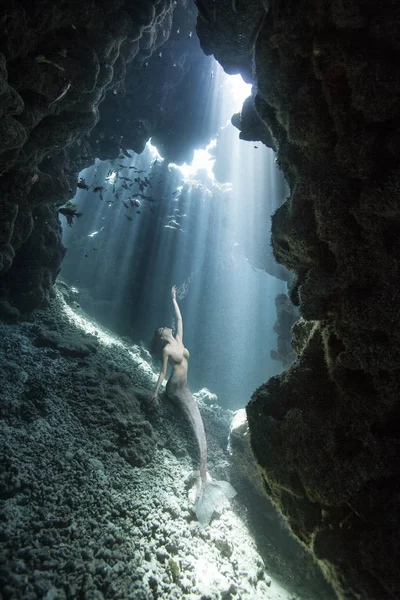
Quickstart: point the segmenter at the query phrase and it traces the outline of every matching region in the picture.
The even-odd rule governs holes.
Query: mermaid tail
[[[233,498],[236,494],[236,492],[229,482],[223,481],[212,481],[207,471],[207,443],[202,419],[195,399],[187,388],[186,377],[177,377],[173,374],[168,381],[166,391],[169,398],[174,401],[178,401],[180,405],[187,417],[192,427],[199,445],[200,459],[200,472],[195,485],[191,490],[190,495],[193,499],[197,518],[202,525],[208,525],[211,520],[213,513],[223,504],[225,500]]]
[[[197,488],[197,497],[195,501],[195,510],[198,521],[204,526],[208,525],[210,523],[213,513],[223,505],[225,501],[230,499],[236,496],[236,491],[230,483],[226,481],[208,481],[204,482],[199,478],[196,486]]]

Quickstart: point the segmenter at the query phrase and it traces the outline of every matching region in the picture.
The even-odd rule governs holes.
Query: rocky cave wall
[[[397,566],[399,554],[399,358],[399,230],[400,72],[398,68],[400,44],[400,5],[396,2],[327,0],[302,3],[292,0],[274,0],[268,3],[221,2],[213,14],[213,2],[204,0],[204,10],[213,17],[198,20],[198,32],[205,52],[213,52],[227,69],[243,65],[243,43],[235,61],[234,46],[222,32],[254,24],[253,99],[234,120],[246,139],[259,139],[272,146],[290,187],[290,196],[273,217],[272,243],[276,259],[294,273],[290,296],[303,318],[293,328],[294,346],[299,358],[290,369],[257,389],[247,408],[253,450],[262,470],[268,494],[287,519],[292,531],[315,556],[342,599],[379,600],[400,598]],[[248,77],[248,54],[242,72]],[[261,5],[266,9],[260,19]]]
[[[149,138],[154,136],[166,159],[177,162],[190,161],[194,148],[206,144],[215,132],[213,123],[205,127],[199,113],[210,98],[210,79],[213,61],[202,53],[194,30],[197,11],[193,3],[186,0],[142,0],[135,2],[121,0],[65,2],[58,6],[49,1],[14,0],[4,12],[0,24],[0,73],[1,83],[0,106],[0,198],[2,213],[0,229],[0,310],[3,317],[19,318],[20,313],[26,314],[46,301],[64,255],[56,209],[75,195],[78,172],[94,162],[94,158],[113,159],[130,149],[140,153]]]

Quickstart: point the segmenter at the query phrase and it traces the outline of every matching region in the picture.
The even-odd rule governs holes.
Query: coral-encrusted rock
[[[8,271],[0,281],[0,297],[14,299],[12,305],[24,314],[31,312],[32,310],[48,301],[52,286],[58,273],[65,250],[61,240],[61,226],[53,207],[48,205],[42,205],[34,210],[32,217],[26,212],[24,219],[27,224],[19,226],[30,229],[27,241],[23,244],[14,261],[13,269]]]
[[[292,325],[298,320],[298,310],[291,302],[286,294],[279,294],[275,299],[275,303],[277,315],[277,320],[274,325],[274,330],[278,337],[277,344],[277,350],[272,350],[270,354],[272,359],[280,361],[285,369],[289,367],[294,362],[296,355],[291,344],[291,333]]]
[[[248,141],[260,141],[266,145],[266,146],[274,149],[274,142],[268,129],[259,116],[254,105],[254,96],[249,96],[243,104],[241,112],[233,114],[231,121],[236,128],[240,130],[239,138]]]
[[[214,54],[215,58],[220,62],[227,73],[232,74],[240,72],[246,81],[252,81],[252,56],[253,46],[265,14],[266,8],[262,0],[251,0],[244,2],[233,0],[222,0],[215,2],[202,0],[198,2],[199,12],[199,17],[197,21],[197,30],[203,50],[207,54]]]

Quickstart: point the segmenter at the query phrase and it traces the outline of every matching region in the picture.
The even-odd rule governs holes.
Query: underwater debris
[[[64,72],[66,70],[60,65],[59,65],[53,61],[52,61],[48,59],[43,55],[38,55],[35,57],[35,61],[39,63],[46,63],[51,65]]]
[[[70,82],[64,86],[61,91],[59,95],[51,102],[50,101],[49,107],[60,100],[66,95],[72,84]]]
[[[93,237],[99,233],[104,229],[104,225],[102,228],[101,226],[101,229],[97,231],[95,231],[88,235],[87,237]]]

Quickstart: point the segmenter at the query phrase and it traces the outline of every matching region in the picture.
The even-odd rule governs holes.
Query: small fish
[[[95,193],[100,192],[103,190],[105,190],[105,187],[101,186],[97,186],[93,188],[93,192]]]
[[[125,215],[126,217],[129,221],[133,221],[133,218],[131,216],[127,215]]]
[[[132,183],[132,179],[127,177],[120,176],[119,179],[126,181],[131,181]]]
[[[90,186],[87,185],[84,178],[80,178],[78,181],[77,186],[78,188],[83,189],[87,191],[90,189]]]
[[[136,214],[141,214],[141,211],[136,211]]]
[[[130,208],[128,204],[124,201],[123,202],[123,203],[125,207],[125,208],[129,209]]]
[[[73,221],[74,217],[80,218],[83,214],[75,211],[77,210],[73,209],[64,207],[65,208],[59,208],[58,211],[61,214],[66,217],[67,222],[68,226],[72,226]]]
[[[258,146],[256,145],[253,146],[255,147],[253,148],[258,149]]]
[[[93,251],[97,251],[100,249],[96,247],[93,247],[92,249]]]

